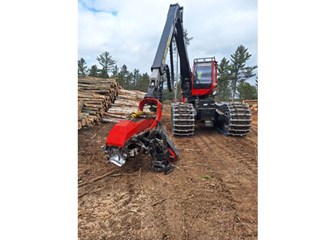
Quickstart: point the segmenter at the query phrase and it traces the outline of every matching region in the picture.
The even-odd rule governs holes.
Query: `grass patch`
[[[199,177],[203,180],[208,180],[212,178],[211,176],[207,175],[203,175]]]

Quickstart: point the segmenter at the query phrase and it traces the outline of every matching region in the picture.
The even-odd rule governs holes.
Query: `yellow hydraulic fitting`
[[[141,111],[137,111],[132,113],[128,116],[128,118],[133,119],[134,119],[143,114],[145,112]]]

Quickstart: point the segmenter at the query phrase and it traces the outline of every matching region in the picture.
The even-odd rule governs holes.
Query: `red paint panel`
[[[196,89],[192,88],[192,96],[202,96],[206,95],[206,96],[211,94],[213,93],[213,89],[212,88],[206,89]]]
[[[171,149],[173,148],[168,148],[168,150],[170,154],[170,156],[169,161],[173,162],[177,160],[177,156],[176,153]]]
[[[125,144],[128,140],[135,135],[140,133],[150,128],[154,121],[154,119],[144,119],[135,122],[130,120],[121,120],[113,127],[109,133],[108,138],[107,136],[106,146],[114,146],[123,148]]]
[[[155,119],[136,119],[136,121],[128,120],[121,120],[113,127],[109,133],[108,138],[107,136],[106,146],[112,146],[119,147],[123,148],[127,141],[128,141],[135,135],[147,130],[154,129],[158,123],[161,119],[162,113],[162,105],[157,99],[151,98],[145,98],[140,101],[138,109],[142,112],[145,105],[153,105],[157,106],[156,115]]]
[[[150,125],[150,129],[154,129],[157,125],[160,120],[161,120],[162,114],[162,105],[158,99],[152,98],[144,98],[139,104],[139,108],[137,108],[141,111],[143,111],[144,106],[147,105],[156,105],[157,107],[156,113],[156,117],[151,126]]]

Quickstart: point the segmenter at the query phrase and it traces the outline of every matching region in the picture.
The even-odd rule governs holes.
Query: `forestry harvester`
[[[173,91],[174,85],[172,38],[175,40],[180,61],[181,92],[182,98],[181,102],[172,103],[171,110],[171,128],[174,136],[194,136],[195,124],[196,119],[206,127],[213,127],[226,136],[245,136],[249,132],[251,125],[251,112],[247,105],[237,102],[225,102],[219,103],[214,101],[215,89],[217,85],[217,63],[214,57],[194,59],[192,72],[190,66],[184,37],[183,20],[183,8],[176,4],[171,4],[168,12],[167,18],[151,70],[150,81],[147,93],[140,103],[137,111],[128,116],[127,120],[121,120],[110,130],[104,149],[109,161],[121,167],[128,158],[137,158],[143,154],[150,154],[153,159],[152,166],[153,171],[168,173],[174,169],[170,163],[179,158],[179,152],[160,122],[162,114],[162,99],[163,83],[167,83],[169,91]],[[170,67],[165,63],[168,50],[170,54]]]

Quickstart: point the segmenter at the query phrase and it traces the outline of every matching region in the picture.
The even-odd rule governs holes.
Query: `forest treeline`
[[[223,57],[218,63],[218,78],[217,93],[215,97],[217,101],[228,101],[234,99],[257,99],[258,95],[258,78],[255,72],[258,66],[250,66],[246,64],[252,55],[249,53],[247,48],[240,44],[230,58]],[[118,67],[116,60],[113,59],[110,53],[106,51],[100,54],[96,59],[99,65],[93,65],[89,68],[84,58],[80,58],[78,61],[78,77],[89,76],[103,78],[117,78],[120,85],[124,88],[130,90],[137,90],[146,92],[149,84],[149,77],[148,73],[141,73],[138,69],[128,70],[128,67],[124,64]],[[167,100],[180,99],[180,81],[176,83],[176,92],[170,92],[165,88],[163,92],[163,100]],[[248,82],[252,78],[256,78],[254,86]]]

